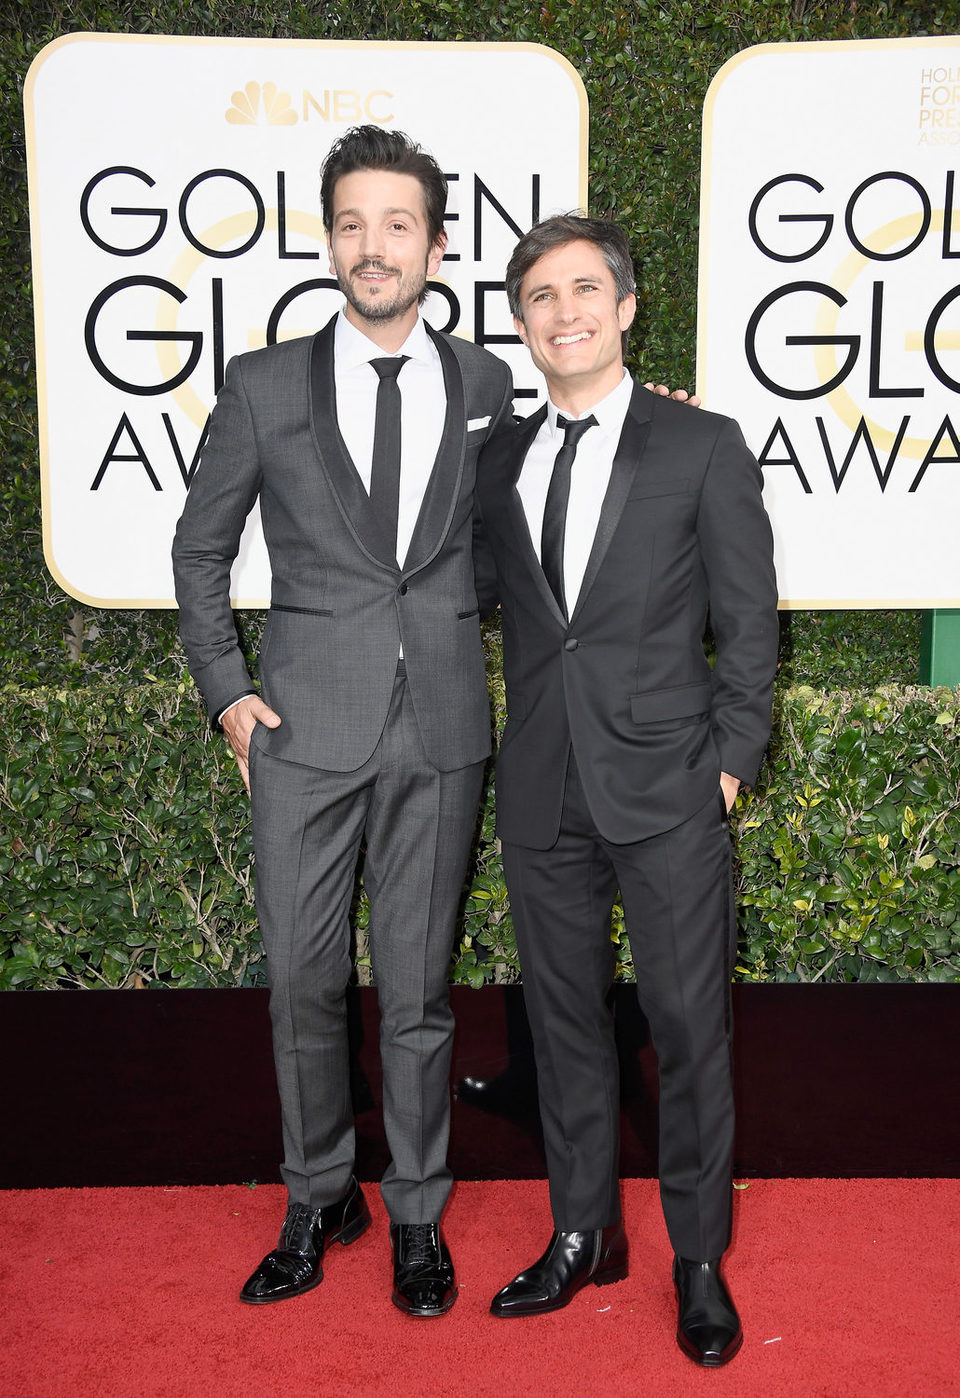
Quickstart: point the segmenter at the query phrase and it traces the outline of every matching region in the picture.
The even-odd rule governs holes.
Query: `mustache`
[[[374,271],[389,275],[401,276],[400,269],[389,265],[380,260],[374,259],[363,259],[352,268],[350,275],[355,276],[364,271]]]

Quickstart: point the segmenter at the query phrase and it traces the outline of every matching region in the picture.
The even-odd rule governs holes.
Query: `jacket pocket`
[[[636,482],[626,498],[629,500],[646,499],[664,496],[690,494],[691,482],[685,478],[679,478],[670,476],[643,480]]]
[[[692,722],[709,715],[711,707],[711,685],[709,681],[703,681],[630,696],[631,717],[634,723]]]
[[[314,616],[323,617],[332,617],[334,614],[332,610],[297,606],[272,603],[270,609],[272,611]]]

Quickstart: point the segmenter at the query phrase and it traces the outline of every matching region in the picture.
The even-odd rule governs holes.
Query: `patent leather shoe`
[[[521,1273],[494,1297],[490,1308],[493,1315],[503,1317],[522,1316],[546,1313],[566,1306],[577,1292],[590,1282],[600,1286],[626,1278],[628,1267],[627,1241],[620,1222],[603,1228],[579,1232],[554,1232],[547,1250],[533,1266]]]
[[[242,1288],[239,1299],[250,1304],[264,1304],[301,1295],[319,1284],[323,1277],[322,1260],[326,1246],[337,1241],[345,1246],[357,1240],[370,1224],[370,1213],[358,1183],[354,1180],[345,1196],[334,1204],[317,1208],[298,1203],[289,1203],[277,1247],[266,1256]]]
[[[737,1311],[721,1276],[719,1257],[705,1262],[696,1262],[674,1257],[673,1278],[678,1301],[678,1319],[677,1342],[682,1351],[696,1363],[704,1367],[718,1367],[728,1362],[739,1350],[743,1341],[742,1329]]]
[[[409,1315],[423,1317],[439,1316],[450,1310],[457,1296],[453,1264],[448,1250],[441,1237],[439,1224],[398,1225],[393,1223],[390,1228],[394,1270],[392,1301],[399,1309]]]

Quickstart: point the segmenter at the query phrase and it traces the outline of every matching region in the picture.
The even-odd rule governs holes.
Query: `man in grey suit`
[[[495,567],[479,589],[485,605],[499,592],[503,600],[504,667],[508,717],[497,765],[498,826],[535,1048],[554,1226],[546,1252],[493,1298],[495,1316],[528,1316],[564,1307],[586,1283],[614,1283],[627,1273],[627,1246],[619,1204],[617,1062],[607,995],[614,971],[609,915],[619,890],[627,919],[640,999],[660,1059],[660,1192],[675,1259],[679,1345],[696,1363],[714,1367],[731,1359],[743,1341],[740,1322],[719,1268],[730,1237],[733,1124],[730,987],[735,930],[727,817],[741,783],[753,782],[767,742],[778,639],[771,529],[761,502],[761,474],[734,421],[711,413],[690,412],[636,385],[622,365],[622,344],[637,306],[626,235],[607,221],[564,215],[543,221],[520,240],[507,268],[506,285],[516,328],[546,378],[550,401],[485,456],[478,479],[478,503]],[[708,616],[717,650],[712,669],[702,646]]]
[[[400,133],[369,126],[349,131],[331,150],[322,169],[321,196],[330,262],[347,304],[320,333],[232,359],[173,546],[181,631],[192,672],[214,722],[221,723],[251,794],[258,913],[267,956],[289,1204],[279,1242],[244,1285],[240,1298],[256,1305],[299,1295],[320,1282],[325,1247],[355,1241],[370,1220],[356,1179],[345,1007],[351,964],[348,916],[361,842],[370,908],[370,950],[380,1005],[385,1129],[392,1157],[381,1184],[394,1248],[394,1303],[409,1315],[443,1315],[457,1297],[453,1267],[439,1228],[452,1177],[446,1163],[452,1023],[446,979],[458,907],[491,732],[471,548],[475,464],[481,445],[511,413],[512,381],[502,362],[468,342],[435,333],[418,311],[443,255],[446,182],[436,162]],[[272,571],[272,596],[260,656],[262,697],[256,694],[239,647],[229,601],[230,573],[247,515],[258,498]]]

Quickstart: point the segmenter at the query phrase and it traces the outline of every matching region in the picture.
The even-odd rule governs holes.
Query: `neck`
[[[618,365],[614,373],[605,375],[602,379],[590,378],[582,381],[568,380],[553,381],[547,376],[547,387],[550,398],[556,408],[567,417],[577,418],[593,408],[617,388],[623,377],[623,365]]]
[[[379,320],[367,318],[360,315],[351,304],[347,303],[344,308],[346,320],[387,354],[393,354],[400,349],[416,325],[418,317],[418,309],[416,305],[396,317],[386,320]]]

